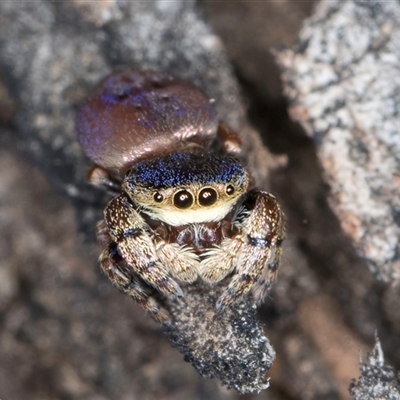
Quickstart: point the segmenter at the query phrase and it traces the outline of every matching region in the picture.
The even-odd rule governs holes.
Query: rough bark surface
[[[386,364],[379,339],[377,337],[375,346],[371,352],[368,355],[367,361],[361,361],[361,375],[357,381],[355,380],[351,382],[350,391],[355,400],[380,399],[400,400],[400,374],[396,372],[394,368]]]

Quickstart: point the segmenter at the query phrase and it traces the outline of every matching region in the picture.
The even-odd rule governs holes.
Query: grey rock
[[[331,189],[330,204],[338,217],[344,231],[352,240],[360,256],[367,261],[370,269],[379,281],[390,282],[399,279],[400,273],[399,175],[400,169],[399,97],[400,79],[397,68],[400,58],[400,6],[398,2],[362,1],[345,0],[341,1],[321,1],[312,17],[306,21],[300,33],[297,49],[277,51],[276,57],[282,68],[286,95],[291,102],[290,111],[292,118],[300,122],[305,130],[317,143],[319,157],[325,178]]]

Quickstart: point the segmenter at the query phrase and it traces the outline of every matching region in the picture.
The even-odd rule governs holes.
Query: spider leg
[[[93,166],[88,172],[87,177],[88,181],[93,185],[106,190],[110,194],[114,196],[120,194],[121,190],[121,183],[117,178],[112,178],[106,170],[102,168],[97,166]]]
[[[242,149],[242,142],[237,132],[233,130],[224,123],[220,122],[218,127],[217,134],[218,139],[219,137],[221,149],[220,150],[222,153],[232,155],[238,157],[241,155]]]
[[[112,241],[116,243],[118,251],[124,260],[133,270],[135,274],[164,295],[182,296],[183,292],[179,286],[169,275],[166,269],[160,262],[157,256],[155,247],[151,235],[151,230],[134,208],[125,194],[123,194],[111,200],[104,211],[105,223]]]
[[[123,260],[118,251],[117,246],[112,240],[103,221],[97,224],[97,231],[99,242],[105,247],[99,259],[102,270],[105,274],[119,289],[132,297],[145,311],[150,313],[155,320],[162,323],[170,320],[170,314],[161,304],[158,300],[152,297],[151,289],[144,281],[134,274],[132,270]]]
[[[274,196],[268,193],[257,190],[253,190],[249,195],[248,199],[248,203],[251,210],[243,222],[242,228],[243,244],[237,262],[235,274],[227,288],[217,302],[217,308],[222,309],[230,305],[251,291],[255,301],[257,304],[261,302],[268,291],[276,275],[281,253],[281,248],[284,237],[284,221],[283,214]]]
[[[268,293],[274,280],[276,277],[282,252],[282,246],[283,238],[277,240],[275,246],[271,248],[271,252],[270,257],[267,264],[259,278],[254,284],[252,288],[252,293],[255,300],[257,304],[261,303]]]

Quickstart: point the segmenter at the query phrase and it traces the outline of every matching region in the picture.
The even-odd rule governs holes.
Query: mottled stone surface
[[[378,279],[387,282],[399,279],[400,275],[400,179],[400,118],[398,112],[400,105],[400,76],[398,72],[400,57],[400,6],[398,2],[362,1],[323,1],[319,4],[313,17],[307,20],[299,34],[299,42],[295,50],[277,51],[277,59],[282,68],[286,94],[290,101],[290,113],[293,119],[300,122],[305,130],[317,143],[318,155],[325,178],[331,189],[330,202],[345,232],[353,241],[360,256],[366,259],[370,269]]]

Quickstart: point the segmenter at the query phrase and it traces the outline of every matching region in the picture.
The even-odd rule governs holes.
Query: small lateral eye
[[[153,197],[154,201],[158,203],[161,203],[162,202],[164,198],[163,195],[158,192],[156,192]]]
[[[198,199],[200,205],[203,206],[209,206],[215,203],[217,199],[217,194],[215,190],[211,188],[205,188],[200,191]]]
[[[191,207],[193,203],[193,197],[191,193],[186,190],[179,190],[174,196],[174,204],[177,208],[184,209]]]
[[[232,186],[234,185],[228,185],[226,188],[226,193],[229,195],[233,195],[235,191],[234,187]]]

